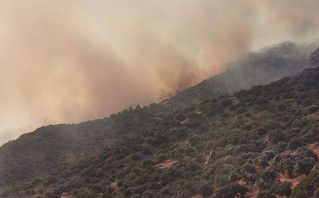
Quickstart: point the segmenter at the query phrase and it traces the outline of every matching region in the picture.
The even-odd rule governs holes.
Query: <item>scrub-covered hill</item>
[[[311,50],[315,49],[315,43],[302,44],[297,44],[290,42],[285,42],[247,55],[246,57],[231,64],[226,72],[211,78],[194,87],[179,93],[174,97],[159,104],[152,104],[148,107],[142,107],[130,108],[108,118],[90,121],[78,124],[64,124],[52,126],[42,127],[31,133],[23,135],[15,141],[11,141],[0,148],[0,186],[10,185],[15,182],[30,178],[42,173],[46,172],[53,168],[62,164],[72,165],[80,160],[89,158],[97,155],[107,146],[111,145],[118,140],[125,137],[129,137],[157,122],[166,118],[175,111],[182,110],[200,102],[227,93],[231,93],[237,90],[245,89],[255,85],[267,83],[286,75],[293,74],[309,66],[307,62]]]
[[[107,119],[62,127],[78,128],[87,127],[84,133],[93,129],[95,133],[86,133],[92,145],[105,141],[105,147],[95,156],[80,145],[73,152],[83,149],[83,158],[75,163],[63,163],[73,159],[67,157],[46,171],[30,179],[13,179],[18,176],[8,164],[6,174],[12,177],[8,186],[3,185],[1,189],[1,197],[60,197],[60,196],[85,198],[92,197],[162,197],[250,197],[269,198],[279,196],[301,197],[305,198],[315,196],[319,191],[319,165],[318,161],[319,149],[319,67],[315,61],[313,66],[299,74],[265,85],[254,86],[249,90],[237,92],[232,96],[223,95],[190,105],[181,110],[170,110],[165,103],[154,104],[147,108],[138,108],[124,111]],[[19,140],[1,148],[2,159],[13,158],[17,153],[5,157],[3,149],[11,152]],[[97,134],[107,133],[111,137],[93,136]],[[317,58],[318,50],[311,55],[313,59]],[[23,138],[31,138],[26,142],[32,142],[32,138],[26,136]],[[28,164],[23,170],[29,170]],[[20,165],[24,165],[23,161],[19,161]],[[97,153],[97,149],[90,151]],[[113,140],[112,144],[106,143]]]
[[[282,43],[259,50],[248,54],[242,58],[228,65],[226,71],[218,75],[212,77],[193,87],[179,93],[174,97],[168,100],[168,103],[172,103],[174,108],[182,106],[182,104],[188,105],[194,102],[205,100],[217,95],[226,94],[232,94],[238,91],[251,88],[253,86],[260,85],[264,85],[280,79],[284,77],[293,75],[301,71],[306,68],[311,67],[313,61],[310,59],[311,64],[308,64],[308,59],[311,53],[316,50],[319,42],[313,42],[300,44],[286,41]]]

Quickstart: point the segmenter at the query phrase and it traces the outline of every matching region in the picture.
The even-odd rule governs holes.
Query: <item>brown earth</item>
[[[169,168],[174,165],[180,163],[176,160],[169,159],[165,161],[156,165],[158,167],[161,169],[165,169]]]

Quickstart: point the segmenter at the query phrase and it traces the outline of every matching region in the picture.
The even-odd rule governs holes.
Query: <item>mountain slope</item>
[[[122,138],[130,136],[154,123],[163,119],[176,110],[182,110],[207,99],[223,94],[228,93],[247,88],[254,85],[267,83],[277,79],[283,76],[297,72],[308,66],[307,61],[311,49],[315,48],[313,43],[301,45],[290,42],[285,42],[248,55],[245,58],[231,64],[226,72],[211,78],[197,85],[178,94],[174,97],[159,104],[153,104],[148,107],[127,110],[107,118],[74,125],[58,125],[39,128],[35,132],[23,135],[15,141],[10,142],[0,148],[0,186],[9,185],[13,182],[29,178],[47,171],[61,164],[72,164],[82,159],[88,158],[96,155],[106,147],[111,145]],[[24,171],[27,167],[28,171]]]
[[[57,125],[42,127],[31,133],[23,135],[15,141],[11,141],[0,148],[0,186],[9,185],[13,182],[20,181],[48,171],[52,168],[62,164],[72,164],[82,159],[85,159],[96,155],[100,152],[107,146],[111,145],[122,138],[129,137],[137,131],[166,116],[169,110],[161,105],[152,104],[150,107],[142,109],[138,107],[134,110],[125,110],[117,115],[113,115],[109,118],[91,121],[78,124],[71,124]]]
[[[133,133],[114,142],[112,146],[104,148],[98,156],[87,158],[73,165],[63,164],[30,180],[18,181],[13,185],[1,188],[1,197],[26,197],[30,196],[47,197],[59,197],[64,191],[75,197],[190,197],[196,195],[219,197],[233,197],[239,194],[243,197],[257,196],[262,197],[288,196],[299,197],[309,197],[316,193],[318,181],[319,127],[319,66],[305,71],[293,77],[288,77],[264,86],[256,86],[247,91],[240,91],[231,96],[222,96],[189,106],[185,109],[173,112],[167,110],[165,105],[154,105],[144,110],[138,108],[112,117],[103,121],[125,123],[143,123],[143,127],[137,126]],[[315,59],[319,50],[311,55]],[[105,127],[103,123],[98,127]],[[90,128],[94,126],[92,121]]]
[[[315,50],[318,45],[318,42],[313,42],[302,44],[295,43],[286,41],[282,43],[259,50],[248,54],[244,57],[230,64],[225,72],[210,78],[195,86],[179,93],[167,101],[175,106],[179,103],[188,105],[195,101],[196,102],[208,99],[214,96],[225,94],[232,94],[238,91],[251,88],[252,86],[268,84],[269,83],[280,79],[284,77],[293,75],[301,71],[309,66],[308,59],[311,53]]]

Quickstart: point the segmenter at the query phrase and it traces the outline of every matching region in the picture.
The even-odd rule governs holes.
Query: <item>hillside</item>
[[[188,106],[182,110],[173,111],[164,103],[151,105],[150,107],[131,109],[105,119],[74,125],[62,125],[40,128],[35,133],[23,136],[16,141],[11,142],[0,148],[1,166],[1,197],[59,197],[66,191],[70,197],[188,197],[196,196],[217,197],[260,197],[273,197],[287,195],[293,197],[310,197],[319,191],[318,157],[319,153],[319,66],[316,61],[310,61],[314,67],[292,77],[288,77],[264,86],[255,86],[247,91],[240,91],[231,96],[223,95]],[[41,158],[45,164],[40,165],[31,160]],[[319,49],[311,55],[310,60],[316,60]],[[36,169],[40,167],[46,167],[42,172]],[[33,148],[36,144],[43,147]],[[36,156],[32,151],[37,149]],[[23,178],[22,171],[26,173]],[[34,175],[38,175],[29,180]]]
[[[162,105],[153,104],[149,107],[143,109],[138,106],[134,111],[130,109],[104,119],[85,122],[78,124],[65,124],[42,127],[31,133],[20,136],[17,140],[9,142],[0,148],[0,186],[9,185],[13,182],[18,181],[32,177],[48,170],[61,164],[72,164],[82,159],[85,159],[96,155],[100,152],[107,146],[112,145],[114,141],[118,141],[122,138],[131,136],[141,129],[147,127],[152,123],[168,115],[169,110]]]
[[[170,104],[175,108],[183,105],[188,105],[194,102],[202,101],[222,94],[232,94],[238,91],[251,88],[253,86],[260,85],[264,85],[280,79],[284,77],[293,75],[314,64],[308,64],[308,59],[311,53],[315,50],[318,45],[318,42],[303,43],[295,43],[288,41],[286,42],[280,43],[248,54],[242,58],[228,65],[226,71],[218,75],[212,77],[193,87],[178,93],[178,94],[167,101]]]
[[[314,43],[301,45],[290,42],[286,42],[259,51],[248,55],[243,59],[229,65],[229,69],[224,73],[205,81],[197,86],[193,87],[178,94],[174,97],[159,104],[153,104],[148,107],[140,108],[139,106],[134,110],[140,112],[132,117],[132,109],[126,110],[122,112],[105,119],[90,121],[85,123],[69,125],[58,125],[39,128],[35,132],[23,135],[15,141],[12,141],[0,148],[0,186],[8,185],[18,180],[26,179],[47,171],[60,164],[71,164],[83,159],[93,156],[102,151],[104,147],[112,144],[121,137],[126,137],[136,133],[139,130],[148,126],[156,121],[164,118],[175,110],[181,110],[188,106],[225,93],[229,90],[238,90],[259,84],[264,84],[285,75],[292,74],[301,70],[307,66],[307,59],[310,54],[310,50],[314,49]],[[260,74],[264,75],[263,81],[245,80],[259,78]],[[278,60],[281,64],[275,64],[267,59]],[[244,86],[236,82],[236,79],[246,82]],[[251,71],[249,73],[241,72],[247,70]],[[238,84],[235,89],[233,84]],[[273,70],[266,70],[271,67]],[[233,78],[234,83],[230,84]],[[236,73],[238,73],[238,78],[236,78]],[[24,172],[27,167],[28,171]]]
[[[15,141],[11,141],[0,148],[0,187],[6,185],[10,185],[15,182],[30,178],[42,173],[44,173],[61,164],[71,165],[80,160],[95,156],[105,148],[122,138],[132,136],[142,129],[146,128],[172,114],[173,112],[182,110],[203,101],[226,93],[247,88],[254,85],[270,82],[282,76],[292,74],[302,70],[304,68],[308,67],[307,60],[310,54],[310,50],[314,49],[314,43],[305,44],[301,45],[290,42],[285,42],[247,55],[245,58],[231,64],[226,72],[215,77],[209,79],[196,86],[179,93],[174,97],[159,104],[152,104],[148,107],[142,108],[138,106],[133,110],[131,108],[115,115],[99,120],[95,120],[79,124],[64,124],[52,126],[42,127],[31,133],[23,135]],[[258,81],[253,79],[259,79],[260,75],[265,76]],[[236,82],[239,80],[245,82],[242,84]],[[237,85],[235,89],[233,85]]]

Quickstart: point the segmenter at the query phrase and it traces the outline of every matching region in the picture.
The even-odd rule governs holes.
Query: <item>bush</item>
[[[188,141],[191,145],[192,146],[196,146],[200,139],[201,138],[197,135],[190,135],[188,139]]]
[[[258,198],[276,198],[276,195],[269,191],[263,191],[259,193],[257,197]]]
[[[230,99],[225,99],[221,101],[221,103],[224,108],[232,104],[234,102]]]
[[[300,175],[301,174],[306,174],[306,175],[310,173],[310,171],[313,167],[315,165],[316,161],[314,158],[310,157],[306,157],[302,159],[297,162],[297,166],[296,171],[295,169],[296,174]]]
[[[284,135],[281,131],[275,130],[277,131],[272,131],[269,135],[269,137],[272,143],[276,144],[283,140],[284,139]]]
[[[57,182],[57,178],[52,176],[50,177],[49,177],[47,181],[49,183],[47,184],[52,184]]]
[[[159,163],[163,162],[168,159],[166,155],[164,154],[160,154],[157,158],[157,163]]]
[[[257,179],[256,184],[260,191],[261,190],[266,190],[270,188],[269,185],[262,180],[258,180]]]
[[[300,128],[304,126],[304,124],[301,120],[297,119],[293,121],[295,122],[292,123],[292,127],[296,128]]]
[[[176,119],[180,121],[184,121],[186,119],[185,115],[181,114],[180,114],[176,116]]]
[[[145,167],[151,165],[155,165],[155,163],[151,160],[145,160],[144,162],[143,160],[142,166]]]
[[[130,197],[133,198],[141,198],[141,195],[137,194],[134,194]]]
[[[204,196],[208,196],[212,194],[213,193],[213,189],[212,186],[205,182],[203,182],[199,184],[199,193],[203,195]]]
[[[261,175],[261,177],[265,182],[270,183],[268,182],[273,182],[277,177],[278,176],[276,172],[274,171],[276,170],[271,169],[267,169],[263,171],[262,170],[260,177]]]
[[[95,184],[91,186],[91,190],[96,193],[99,193],[103,191],[103,189],[102,185],[98,184]]]
[[[193,171],[193,172],[198,170],[199,168],[200,170],[200,166],[196,161],[192,160],[190,161],[188,161],[186,167],[187,170]]]
[[[291,197],[302,198],[307,198],[312,196],[316,188],[318,188],[319,184],[319,170],[314,170],[316,171],[313,171],[296,186],[293,190]]]
[[[188,128],[195,129],[199,128],[202,124],[200,121],[199,121],[194,120],[190,121],[185,124]]]
[[[288,148],[289,150],[293,150],[297,149],[297,148],[305,145],[305,143],[298,139],[295,139],[291,140],[288,144]]]
[[[240,197],[244,197],[247,192],[249,191],[248,187],[244,185],[240,185],[236,183],[231,183],[227,185],[226,185],[219,189],[218,190],[216,193],[216,197],[219,197],[230,198],[237,197],[239,193],[240,195]]]
[[[241,114],[245,112],[246,112],[246,108],[242,107],[241,107],[237,109],[236,113]]]
[[[147,147],[144,147],[143,150],[143,154],[146,155],[150,155],[154,153]]]
[[[227,175],[215,175],[214,180],[214,184],[218,187],[222,187],[230,183],[229,182]]]
[[[301,190],[301,191],[296,192],[294,196],[291,197],[298,198],[310,198],[309,194],[305,191]]]
[[[289,197],[292,191],[291,186],[292,188],[292,183],[290,182],[284,182],[282,183],[275,183],[272,189],[272,191],[276,194],[281,196],[285,196]]]
[[[256,171],[255,165],[254,167],[252,164],[247,163],[242,166],[242,171],[249,173],[255,173]]]
[[[177,132],[176,132],[179,138],[183,139],[187,137],[187,132],[183,129],[178,129]]]
[[[263,96],[259,96],[255,101],[255,105],[256,104],[260,106],[264,106],[268,104],[268,99]]]
[[[177,194],[176,198],[180,198],[191,197],[191,192],[190,191],[186,189],[181,189],[183,190],[179,190]]]
[[[228,178],[229,181],[232,182],[238,182],[236,181],[240,180],[240,175],[239,174],[235,172],[231,172]]]
[[[241,128],[241,130],[251,130],[252,129],[252,125],[246,124],[248,125],[243,125]]]
[[[281,104],[278,106],[278,110],[281,111],[285,111],[287,107],[283,104]]]
[[[132,160],[137,160],[141,159],[141,156],[138,154],[132,154],[131,157]]]
[[[150,140],[150,144],[153,146],[158,147],[162,144],[165,143],[169,143],[169,139],[166,137],[160,134]]]
[[[313,106],[309,107],[308,112],[309,114],[313,114],[313,113],[317,112],[317,111],[319,108],[319,106],[315,105],[311,105]]]
[[[258,130],[257,128],[257,133],[262,136],[263,134],[264,136],[267,132],[267,130],[263,128],[259,128]]]
[[[313,101],[311,99],[307,99],[303,101],[302,104],[304,107],[308,107],[308,106],[312,105]]]

